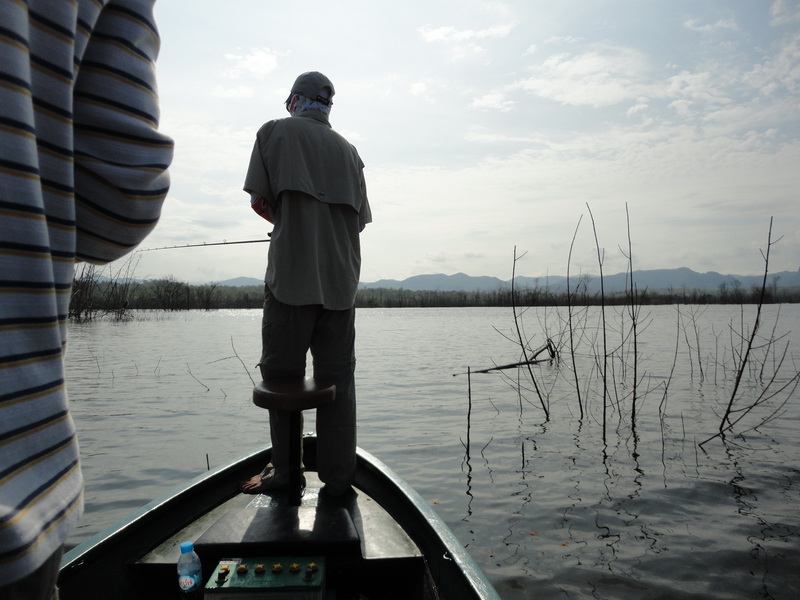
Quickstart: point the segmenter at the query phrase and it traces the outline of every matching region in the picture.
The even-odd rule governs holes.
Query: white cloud
[[[452,26],[443,26],[435,28],[429,25],[420,27],[416,30],[426,42],[443,44],[450,47],[451,59],[457,61],[485,55],[486,50],[479,42],[506,38],[517,23],[506,24],[496,25],[481,29],[458,29]]]
[[[667,79],[665,86],[665,92],[668,98],[685,99],[706,104],[722,105],[732,102],[726,95],[715,83],[710,72],[692,72],[684,71]]]
[[[468,142],[473,142],[481,144],[491,143],[492,144],[504,143],[525,144],[541,144],[541,140],[530,136],[514,135],[510,135],[505,133],[495,132],[479,132],[473,131],[464,134],[464,140]]]
[[[631,117],[640,112],[647,110],[650,106],[645,102],[641,102],[631,106],[626,112],[627,117]]]
[[[432,28],[431,26],[424,26],[417,29],[425,41],[430,42],[463,41],[463,39],[469,39],[469,35],[465,37],[461,34],[462,39],[458,39],[459,34],[453,26],[447,27]]]
[[[252,98],[255,94],[253,89],[247,86],[239,86],[231,87],[215,86],[212,93],[213,96],[219,98]]]
[[[796,34],[781,45],[776,55],[768,58],[762,63],[757,65],[749,72],[744,75],[744,80],[763,95],[771,95],[780,89],[786,90],[794,94],[800,91],[800,34]]]
[[[415,96],[422,95],[426,93],[428,89],[427,83],[420,81],[416,82],[413,82],[410,86],[409,90],[411,94]]]
[[[738,31],[739,27],[733,18],[726,19],[721,19],[714,23],[704,24],[695,19],[686,19],[683,24],[686,29],[701,33],[714,33],[720,31]]]
[[[459,42],[463,42],[475,40],[506,37],[517,23],[509,23],[476,30],[470,29],[459,30],[452,26],[442,26],[435,29],[429,25],[419,27],[417,31],[421,34],[424,40],[428,42],[442,42],[446,43]]]
[[[477,39],[490,38],[499,38],[506,37],[516,25],[516,23],[512,23],[508,24],[499,25],[477,31]]]
[[[469,104],[470,108],[482,110],[492,110],[509,111],[515,103],[507,98],[503,93],[489,93],[474,100]]]
[[[775,26],[791,24],[800,22],[800,5],[794,4],[788,0],[774,0],[770,8],[771,24]]]
[[[551,36],[545,40],[545,43],[549,45],[557,45],[561,44],[566,45],[570,45],[586,41],[584,38],[573,36]]]
[[[457,46],[453,49],[452,54],[453,59],[457,60],[482,55],[487,51],[481,45],[465,45],[463,46]]]
[[[690,108],[692,104],[687,100],[675,100],[670,102],[668,106],[676,112],[680,116],[685,117],[689,116],[691,112]]]
[[[507,20],[511,20],[513,18],[514,12],[510,6],[503,2],[497,1],[491,1],[487,2],[483,2],[480,7],[486,14],[490,15],[494,18],[498,18]]]
[[[237,79],[244,76],[251,77],[253,76],[261,78],[265,77],[277,68],[278,64],[278,54],[269,50],[269,48],[257,48],[243,55],[239,54],[226,54],[225,58],[230,61],[234,62],[234,66],[229,70],[228,75],[231,79]]]
[[[516,82],[513,86],[538,96],[564,104],[577,106],[586,105],[598,107],[611,105],[643,95],[647,87],[644,79],[648,69],[647,61],[642,52],[636,49],[617,46],[598,45],[594,48],[581,54],[564,53],[551,56],[542,63],[533,68],[533,76]]]

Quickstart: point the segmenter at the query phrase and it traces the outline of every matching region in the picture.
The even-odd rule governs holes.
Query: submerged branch
[[[549,338],[546,343],[534,352],[530,358],[526,360],[518,362],[506,364],[478,370],[473,370],[460,373],[454,373],[453,376],[463,375],[471,373],[487,373],[496,371],[505,370],[521,366],[529,365],[533,365],[545,362],[549,362],[555,359],[557,355],[557,350],[553,343]],[[546,350],[548,351],[549,357],[545,359],[537,359],[536,357]]]

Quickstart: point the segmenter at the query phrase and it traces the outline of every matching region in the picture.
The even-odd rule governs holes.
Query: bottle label
[[[178,582],[179,586],[182,591],[190,591],[196,589],[199,585],[199,574],[195,575],[189,574],[183,574],[178,576]]]

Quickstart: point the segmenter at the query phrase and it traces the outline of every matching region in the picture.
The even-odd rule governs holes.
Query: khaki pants
[[[56,585],[63,550],[59,549],[50,556],[41,567],[27,576],[7,586],[0,587],[0,600],[58,600],[58,592]]]
[[[318,441],[318,473],[321,480],[335,493],[340,493],[353,483],[356,461],[356,398],[354,378],[355,364],[355,308],[339,311],[325,309],[320,305],[293,306],[280,303],[266,287],[262,328],[262,354],[260,366],[262,378],[297,377],[305,375],[307,352],[312,351],[314,377],[336,385],[336,397],[334,402],[317,409],[316,422]],[[288,467],[288,412],[270,410],[270,430],[273,446],[273,464],[276,475],[283,476]]]

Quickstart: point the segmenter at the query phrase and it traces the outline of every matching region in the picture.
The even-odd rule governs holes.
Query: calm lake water
[[[522,359],[512,309],[363,309],[357,315],[359,444],[395,469],[437,510],[478,562],[504,599],[799,598],[800,594],[800,410],[792,379],[800,368],[800,306],[766,307],[756,343],[740,381],[731,420],[741,418],[732,435],[697,445],[717,431],[736,382],[736,366],[754,326],[755,307],[644,307],[638,315],[635,353],[630,316],[621,308],[606,309],[605,327],[599,309],[579,310],[572,315],[574,353],[570,352],[569,316],[564,309],[530,309],[520,317],[520,330],[535,350],[550,336],[560,351],[560,360],[532,367],[541,401],[526,367],[481,374],[474,371]],[[249,452],[269,441],[265,414],[250,402],[260,347],[260,310],[138,314],[125,324],[101,321],[71,326],[68,365],[70,398],[81,444],[86,487],[86,515],[69,542],[76,544],[201,472]]]

